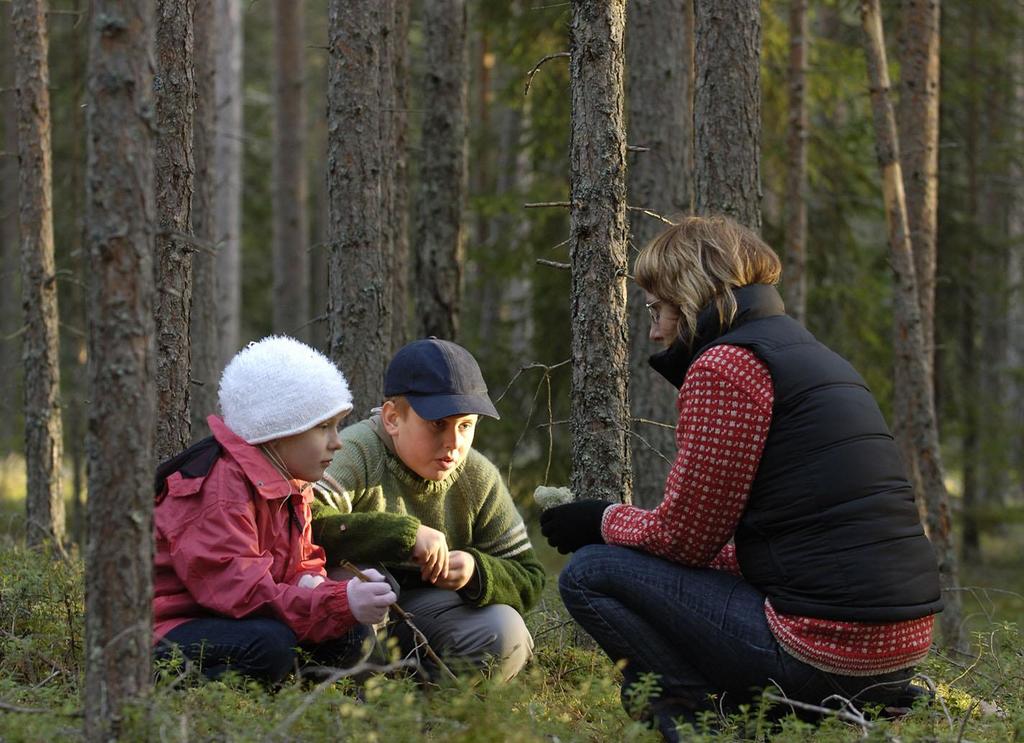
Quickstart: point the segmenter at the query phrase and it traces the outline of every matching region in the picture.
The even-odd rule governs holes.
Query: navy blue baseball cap
[[[477,362],[467,350],[452,342],[431,337],[406,344],[396,353],[386,369],[384,383],[384,397],[404,396],[418,415],[426,420],[436,420],[455,415],[477,414],[500,418],[487,393],[487,389]]]

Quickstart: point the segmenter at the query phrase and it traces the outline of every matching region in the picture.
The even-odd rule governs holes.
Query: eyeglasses
[[[658,324],[660,321],[660,312],[656,308],[663,300],[657,299],[649,303],[645,303],[645,307],[650,315],[651,320],[654,324]]]

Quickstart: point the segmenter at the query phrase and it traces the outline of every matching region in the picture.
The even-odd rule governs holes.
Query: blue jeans
[[[715,708],[708,695],[717,695],[726,710],[755,698],[762,688],[775,687],[788,698],[819,705],[834,693],[858,703],[892,704],[902,693],[913,674],[912,668],[876,676],[852,677],[823,672],[788,655],[771,633],[764,612],[765,595],[739,577],[718,570],[686,567],[627,547],[591,544],[576,552],[559,577],[560,593],[569,612],[615,662],[625,660],[624,691],[644,673],[658,674],[662,694],[651,701],[655,714],[660,703],[667,714],[693,721],[698,711]]]
[[[223,617],[212,617],[191,620],[172,629],[157,644],[153,654],[157,660],[171,657],[177,647],[186,658],[197,664],[207,678],[216,679],[229,670],[269,683],[278,683],[297,666],[295,648],[300,646],[293,631],[280,621],[262,617],[235,619]],[[371,646],[363,641],[370,637],[370,628],[357,624],[352,631],[338,639],[315,645],[302,646],[312,657],[315,663],[340,667],[349,667],[365,659]]]

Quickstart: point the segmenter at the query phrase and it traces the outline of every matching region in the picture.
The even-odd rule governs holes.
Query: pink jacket
[[[192,619],[213,616],[236,618],[259,616],[278,618],[295,632],[300,642],[317,643],[343,636],[357,624],[349,608],[345,583],[327,580],[314,589],[297,587],[303,574],[325,576],[325,551],[312,543],[310,505],[313,495],[304,482],[285,479],[257,448],[232,433],[218,416],[207,418],[214,436],[224,450],[205,477],[185,479],[179,471],[169,477],[155,507],[154,642],[178,625]],[[302,526],[301,535],[288,510],[288,497]]]

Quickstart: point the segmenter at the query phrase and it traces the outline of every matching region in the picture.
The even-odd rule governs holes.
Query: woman
[[[679,389],[676,458],[666,482],[664,501],[652,511],[599,501],[578,501],[545,511],[541,531],[560,552],[576,552],[560,578],[560,591],[569,611],[615,661],[625,660],[623,697],[643,673],[657,674],[660,688],[648,711],[668,738],[674,735],[673,717],[693,721],[699,711],[713,709],[712,694],[728,709],[769,685],[789,698],[819,705],[834,694],[857,703],[891,704],[905,692],[915,664],[929,652],[934,614],[942,609],[936,561],[922,529],[898,449],[868,388],[854,369],[787,315],[775,287],[781,271],[778,257],[756,234],[725,217],[690,217],[659,235],[636,259],[635,274],[651,315],[650,339],[667,346],[650,364]]]

